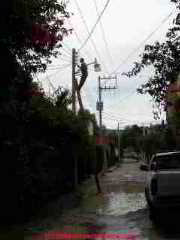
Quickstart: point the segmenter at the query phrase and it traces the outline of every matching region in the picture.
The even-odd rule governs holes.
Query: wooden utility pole
[[[72,52],[72,110],[75,115],[76,113],[76,91],[75,80],[76,82],[75,76],[76,60],[76,51],[73,47]]]
[[[75,115],[76,113],[76,80],[75,76],[76,72],[76,56],[77,54],[75,49],[73,47],[72,52],[72,110]],[[77,153],[76,155],[75,148],[73,152],[74,162],[74,185],[75,189],[77,188],[78,184],[78,162]]]

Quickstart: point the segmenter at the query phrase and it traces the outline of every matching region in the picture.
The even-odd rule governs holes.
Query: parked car
[[[150,213],[153,218],[159,210],[163,209],[167,209],[170,207],[180,207],[180,151],[176,151],[173,152],[160,153],[153,155],[149,163],[150,164],[142,164],[140,167],[141,170],[147,171],[146,181],[145,186],[145,195],[147,202],[149,206]]]

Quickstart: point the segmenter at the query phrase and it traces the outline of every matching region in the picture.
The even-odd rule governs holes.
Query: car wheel
[[[153,221],[155,221],[157,218],[157,212],[155,208],[151,206],[149,206],[149,218]]]
[[[147,189],[145,189],[145,195],[148,206],[149,212],[149,218],[152,220],[156,220],[157,215],[157,211],[155,207],[153,207],[152,202],[150,200],[149,195]]]
[[[148,206],[151,207],[152,205],[151,201],[150,200],[149,195],[147,189],[145,189],[145,196]]]

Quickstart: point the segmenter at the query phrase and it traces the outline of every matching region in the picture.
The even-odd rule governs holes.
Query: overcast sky
[[[162,24],[165,18],[174,10],[175,6],[168,0],[111,0],[101,20],[90,39],[83,49],[79,53],[79,57],[84,57],[87,63],[92,62],[96,56],[103,70],[99,73],[93,73],[93,66],[89,66],[89,75],[87,81],[83,87],[82,94],[84,105],[92,112],[97,114],[97,121],[98,117],[96,110],[96,102],[98,97],[97,84],[98,75],[102,77],[115,71],[118,73],[117,90],[109,91],[103,93],[104,110],[103,113],[103,124],[110,128],[116,128],[119,121],[121,129],[127,125],[135,124],[142,125],[148,125],[151,123],[155,123],[152,112],[152,103],[150,97],[146,96],[141,96],[136,93],[136,88],[148,80],[152,73],[151,69],[146,70],[140,74],[135,78],[130,79],[120,74],[133,68],[133,62],[138,60],[140,55],[143,51],[145,43],[141,44],[159,25],[159,28],[146,43],[152,43],[157,40],[162,42],[168,29],[171,25],[175,12]],[[70,0],[68,8],[74,15],[66,23],[67,27],[75,29],[72,34],[64,39],[64,47],[62,51],[62,56],[53,61],[52,67],[49,67],[47,74],[55,87],[60,85],[71,89],[71,66],[67,67],[62,71],[62,67],[71,63],[71,48],[79,49],[88,35],[87,26],[90,32],[97,19],[97,13],[95,3],[97,4],[99,13],[100,13],[108,0]],[[40,77],[46,90],[48,90],[48,82],[46,74]],[[107,81],[106,86],[112,86],[116,83],[113,81]],[[127,59],[127,57],[133,51],[139,46],[139,49]],[[80,7],[81,13],[79,10],[76,1]],[[126,59],[123,65],[120,63]],[[106,44],[105,43],[103,35],[105,36]]]

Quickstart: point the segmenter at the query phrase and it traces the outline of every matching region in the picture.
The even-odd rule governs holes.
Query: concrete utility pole
[[[103,171],[104,173],[107,168],[107,161],[105,149],[103,136],[102,127],[102,114],[103,108],[102,95],[102,91],[110,90],[114,90],[117,89],[117,82],[116,83],[116,87],[115,85],[113,86],[108,86],[107,88],[106,84],[103,88],[101,85],[101,80],[115,80],[117,81],[117,77],[116,76],[114,77],[100,77],[99,75],[98,82],[98,88],[99,98],[97,104],[97,111],[99,111],[99,125],[100,131],[99,138],[100,136],[100,141],[103,147],[104,163],[104,168],[103,166],[104,170]]]
[[[106,86],[102,87],[101,84],[101,80],[116,80],[117,82],[117,76],[113,77],[100,77],[99,75],[98,82],[98,88],[99,98],[97,104],[97,111],[99,111],[99,122],[100,132],[102,129],[102,114],[103,108],[102,95],[102,91],[110,90],[114,90],[117,89],[117,84],[113,86],[108,86],[108,87]]]
[[[121,160],[120,157],[120,123],[118,123],[118,146],[119,154],[118,156],[119,160],[119,164]]]
[[[101,131],[102,129],[102,112],[103,108],[102,95],[101,83],[101,79],[99,75],[98,82],[98,87],[99,99],[97,108],[99,112],[99,125]]]

